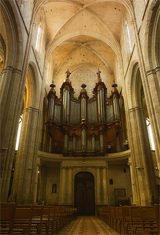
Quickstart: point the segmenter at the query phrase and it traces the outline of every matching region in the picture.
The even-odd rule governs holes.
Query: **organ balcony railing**
[[[100,75],[100,71],[97,72],[98,78],[95,87],[93,90],[93,97],[89,98],[86,89],[86,85],[82,84],[82,89],[78,98],[78,99],[74,97],[74,90],[71,83],[69,77],[71,73],[70,73],[68,69],[66,79],[60,89],[60,98],[57,98],[53,82],[50,86],[51,88],[47,97],[48,99],[48,114],[47,131],[49,134],[51,141],[51,152],[56,153],[62,153],[66,156],[72,155],[76,156],[87,155],[85,156],[104,155],[107,150],[107,146],[111,146],[110,147],[114,153],[116,150],[116,139],[117,135],[120,130],[121,126],[119,103],[120,96],[116,87],[118,86],[115,83],[112,85],[113,89],[110,97],[107,97],[107,90],[106,86],[102,80]]]

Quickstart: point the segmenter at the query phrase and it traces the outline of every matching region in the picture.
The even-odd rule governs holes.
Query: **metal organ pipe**
[[[86,151],[86,130],[84,129],[82,129],[82,151]]]
[[[63,93],[63,121],[64,123],[68,123],[69,121],[69,107],[70,99],[70,95],[68,90],[64,90]]]
[[[113,100],[114,114],[115,120],[120,120],[119,106],[119,100],[116,96]]]
[[[49,108],[49,121],[52,121],[53,119],[54,103],[54,98],[50,98],[48,102]]]
[[[100,135],[100,151],[103,152],[104,150],[104,143],[103,132],[101,132]]]
[[[100,123],[104,123],[105,121],[105,115],[104,100],[104,90],[102,89],[98,91],[98,96],[97,94],[98,102],[98,113],[99,121]]]
[[[114,80],[114,84],[112,86],[113,88],[112,93],[113,103],[114,117],[115,122],[116,120],[120,120],[120,116],[119,105],[119,95],[118,91],[116,87],[117,87],[117,83],[116,85]]]
[[[51,88],[47,97],[48,99],[48,119],[49,121],[53,121],[54,109],[54,99],[56,95],[56,93],[54,89],[55,85],[52,83],[50,86]]]
[[[81,120],[84,119],[86,120],[86,100],[87,99],[83,98],[81,100]]]

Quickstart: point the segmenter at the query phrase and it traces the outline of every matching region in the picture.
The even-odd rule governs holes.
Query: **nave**
[[[61,235],[117,235],[118,233],[116,232],[108,225],[101,220],[94,216],[79,216],[81,217],[76,217],[76,219],[71,221],[71,222],[64,227],[58,234]]]

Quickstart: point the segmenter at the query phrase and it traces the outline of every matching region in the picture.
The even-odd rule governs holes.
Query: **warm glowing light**
[[[19,125],[17,134],[17,138],[16,143],[15,150],[18,150],[19,143],[21,130],[22,125],[22,121],[23,115],[21,115],[19,121]]]

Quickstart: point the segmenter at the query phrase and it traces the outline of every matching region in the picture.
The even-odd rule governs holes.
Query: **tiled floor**
[[[93,216],[85,216],[81,217],[77,217],[74,221],[72,221],[61,230],[58,234],[61,235],[116,235],[118,234],[105,223],[97,218]]]

